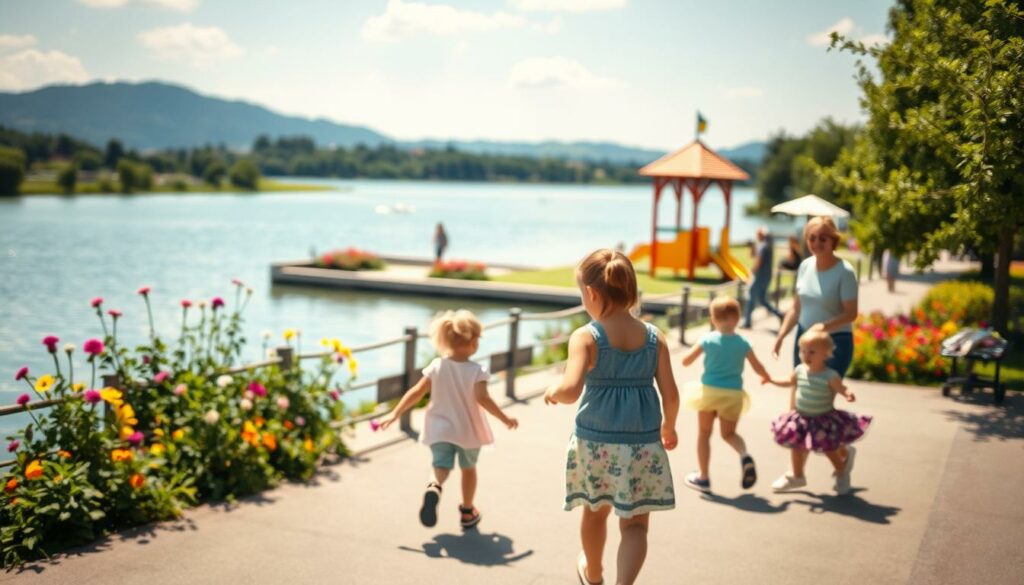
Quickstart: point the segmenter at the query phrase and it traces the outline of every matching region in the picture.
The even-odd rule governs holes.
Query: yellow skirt
[[[714,411],[721,419],[733,421],[738,420],[741,414],[749,410],[750,406],[750,398],[747,392],[740,390],[720,388],[701,384],[699,379],[686,384],[683,395],[683,404],[688,408],[698,411]]]

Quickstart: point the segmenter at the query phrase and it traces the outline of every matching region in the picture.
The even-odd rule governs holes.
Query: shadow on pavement
[[[844,496],[817,494],[805,491],[795,492],[789,492],[813,498],[813,500],[797,499],[788,503],[808,506],[808,511],[815,514],[834,513],[855,518],[867,522],[878,524],[891,524],[891,518],[900,512],[902,508],[874,504],[863,499],[858,494],[865,490],[861,488],[854,488],[849,494]]]
[[[976,441],[1000,440],[1001,441],[1024,438],[1024,397],[1015,392],[1008,393],[1001,406],[991,405],[992,397],[991,392],[985,393],[976,391],[962,397],[957,397],[958,402],[977,404],[986,407],[985,412],[963,412],[950,410],[943,412],[947,417],[960,423],[967,432],[971,433]]]
[[[506,565],[534,554],[532,549],[515,555],[512,539],[498,533],[483,534],[473,528],[460,534],[440,534],[435,536],[433,541],[425,543],[419,548],[400,546],[401,550],[420,553],[432,558],[450,558],[469,564],[484,566]]]
[[[778,505],[774,505],[768,500],[762,497],[752,494],[744,494],[734,498],[728,498],[711,493],[702,495],[700,499],[718,504],[731,506],[743,511],[768,514],[785,512],[789,507],[791,502],[784,502]]]

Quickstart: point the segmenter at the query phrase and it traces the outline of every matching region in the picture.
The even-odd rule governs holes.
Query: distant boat
[[[414,206],[401,203],[395,203],[394,205],[380,204],[375,207],[375,212],[382,215],[393,214],[406,214],[415,212],[416,208]]]

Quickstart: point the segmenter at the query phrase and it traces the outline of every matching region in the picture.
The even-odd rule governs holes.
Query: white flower
[[[261,333],[261,337],[266,340],[270,339],[273,335],[271,331],[267,329],[263,329]]]
[[[251,390],[247,390],[242,394],[245,399],[251,400],[254,398],[254,394]]]
[[[225,388],[231,384],[232,384],[233,380],[232,376],[224,374],[218,377],[216,381],[217,386],[221,388]]]
[[[285,410],[289,407],[290,403],[287,397],[283,396],[279,396],[276,401],[277,406],[281,409]]]
[[[183,383],[176,386],[173,390],[173,394],[177,396],[183,396],[187,391],[187,386]]]
[[[239,404],[242,410],[248,411],[252,409],[253,405],[252,401],[248,398],[243,398]]]
[[[75,344],[71,343],[66,343],[63,347],[64,351],[68,353],[70,353],[74,352],[76,348]]]
[[[220,414],[215,410],[211,409],[205,413],[204,418],[205,422],[211,425],[216,424],[219,420]]]
[[[141,378],[139,378],[135,380],[136,387],[137,386],[141,388],[145,388],[148,387],[149,383],[147,379]]]
[[[267,350],[266,355],[267,359],[274,359],[278,357],[276,349],[272,348],[271,348]]]
[[[207,305],[207,301],[205,300],[199,300],[197,304],[198,304],[198,307],[202,309],[206,307]]]

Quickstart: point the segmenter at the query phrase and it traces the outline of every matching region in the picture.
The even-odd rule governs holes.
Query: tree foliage
[[[241,189],[253,191],[257,190],[260,177],[260,173],[258,168],[252,160],[248,158],[242,158],[235,162],[230,169],[229,176],[231,184]]]
[[[16,194],[25,174],[25,156],[22,151],[12,148],[0,147],[0,195],[5,195]]]

